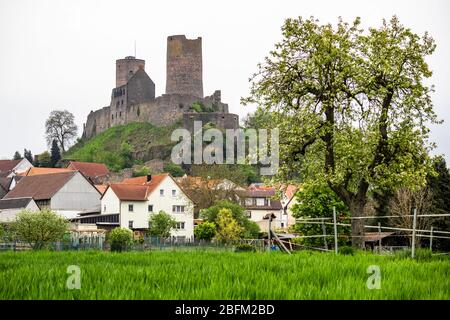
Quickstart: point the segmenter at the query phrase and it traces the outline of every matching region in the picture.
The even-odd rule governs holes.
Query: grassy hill
[[[179,123],[165,127],[158,127],[154,126],[149,123],[136,122],[125,125],[115,126],[101,133],[89,140],[81,140],[76,144],[64,155],[64,159],[91,162],[105,163],[110,170],[117,171],[124,168],[130,167],[135,164],[141,164],[146,161],[156,158],[163,160],[169,159],[172,147],[176,143],[170,142],[170,137],[173,130],[180,127]]]

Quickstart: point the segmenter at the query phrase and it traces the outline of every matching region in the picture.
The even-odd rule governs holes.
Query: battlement
[[[116,60],[116,88],[125,85],[132,76],[140,69],[145,69],[145,60],[137,59],[133,56],[128,56],[123,59]]]

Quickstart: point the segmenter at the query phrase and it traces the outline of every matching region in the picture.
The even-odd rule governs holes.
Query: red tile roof
[[[76,170],[71,172],[57,173],[51,174],[39,175],[24,177],[18,182],[14,189],[9,192],[4,198],[5,199],[14,198],[31,197],[35,200],[42,200],[51,199],[53,195],[63,187],[76,173]]]
[[[107,168],[105,164],[101,163],[80,162],[72,161],[71,161],[68,166],[69,167],[66,168],[80,171],[81,173],[87,177],[93,178],[106,175],[110,173],[109,169]]]
[[[0,160],[0,172],[4,172],[11,171],[23,160],[21,159],[17,160]]]
[[[103,195],[107,189],[108,187],[108,185],[105,185],[102,184],[98,185],[94,185],[97,190]]]
[[[155,175],[151,175],[151,181],[147,182],[147,176],[124,179],[121,183],[115,184],[111,184],[110,187],[114,192],[120,200],[139,201],[145,201],[148,197],[166,177],[170,176],[167,172],[163,174]]]

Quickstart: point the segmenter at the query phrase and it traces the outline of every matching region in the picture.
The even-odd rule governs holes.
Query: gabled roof
[[[108,187],[108,185],[101,184],[98,184],[94,185],[97,190],[103,195],[107,189]]]
[[[18,159],[20,160],[0,160],[0,172],[9,172],[13,170],[23,159]]]
[[[120,200],[125,201],[143,201],[147,200],[147,193],[148,187],[146,186],[141,185],[121,184],[112,184],[109,186]]]
[[[23,177],[17,184],[4,198],[5,199],[28,197],[31,197],[35,200],[42,200],[51,199],[56,192],[60,190],[77,172],[76,171],[67,172],[50,174],[39,175]]]
[[[106,165],[102,163],[80,162],[75,161],[71,161],[68,166],[67,168],[77,170],[87,177],[93,178],[106,175],[110,173],[110,172]]]
[[[49,174],[67,172],[71,172],[75,171],[75,170],[64,168],[53,168],[35,167],[30,167],[28,170],[22,173],[18,174],[20,176],[32,176],[36,175]]]
[[[26,197],[22,198],[2,199],[0,201],[0,210],[3,209],[18,209],[27,207],[27,205],[34,200],[30,197]]]
[[[158,186],[165,178],[171,176],[167,173],[162,173],[164,174],[152,175],[151,179],[148,183],[146,176],[125,179],[120,183],[116,184],[112,184],[109,186],[120,200],[145,201],[148,197]]]
[[[2,189],[6,192],[8,192],[13,178],[4,177],[0,177],[0,188]]]

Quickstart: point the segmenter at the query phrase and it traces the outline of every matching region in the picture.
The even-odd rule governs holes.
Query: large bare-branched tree
[[[46,132],[46,139],[49,146],[53,145],[52,144],[53,140],[57,141],[63,153],[66,151],[72,141],[76,138],[78,129],[74,121],[74,115],[66,110],[55,110],[50,113],[49,119],[48,117],[45,124]]]

